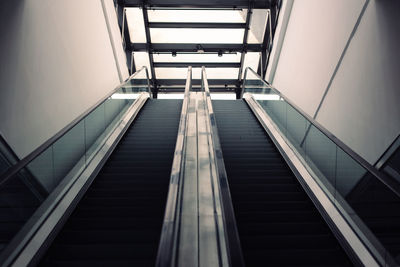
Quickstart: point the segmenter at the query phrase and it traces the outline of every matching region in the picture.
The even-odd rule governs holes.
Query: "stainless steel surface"
[[[265,84],[265,88],[266,87],[271,89],[291,106],[300,114],[305,118],[314,126],[326,136],[334,143],[364,168],[367,170],[383,183],[389,188],[398,196],[400,197],[400,184],[395,181],[386,175],[381,173],[364,159],[325,128],[296,105],[278,90],[270,85],[269,83],[264,80],[253,70],[248,66],[245,71],[244,83],[243,84],[241,96],[243,96],[245,83],[246,83],[246,78],[249,71]]]
[[[180,199],[182,188],[181,175],[184,167],[182,163],[184,148],[184,144],[186,140],[187,116],[188,107],[192,76],[192,69],[190,66],[188,69],[184,96],[177,138],[172,166],[170,183],[169,187],[163,224],[157,257],[156,266],[175,266],[178,235],[178,223],[180,216],[179,210],[180,210]]]
[[[146,70],[147,80],[148,78],[148,74],[147,69],[144,65],[142,68],[133,74],[123,83],[113,90],[111,92],[101,99],[91,107],[70,123],[49,139],[36,149],[5,172],[0,178],[0,186],[6,182],[7,180],[11,178],[23,168],[44,151],[63,136],[71,129],[87,116],[90,113],[105,101],[112,95],[124,86],[124,84],[131,80],[139,73],[144,69]],[[151,94],[151,90],[149,93]]]
[[[320,205],[316,205],[318,209],[322,208],[321,214],[327,219],[333,223],[336,231],[343,237],[349,248],[351,248],[358,259],[364,266],[380,266],[385,260],[379,253],[371,255],[371,251],[378,251],[372,247],[367,247],[364,242],[353,229],[346,219],[331,200],[330,198],[321,187],[319,183],[313,178],[315,174],[311,173],[310,168],[308,168],[288,142],[283,137],[278,128],[270,117],[253,97],[251,94],[245,94],[244,98],[247,103],[273,141],[296,176],[312,200],[316,200]],[[323,215],[325,214],[329,217],[327,218]]]
[[[207,115],[208,124],[210,127],[210,137],[212,140],[208,141],[213,144],[213,149],[215,163],[217,170],[217,175],[214,180],[215,188],[214,190],[219,190],[218,194],[216,194],[216,202],[220,202],[222,210],[221,209],[222,217],[220,216],[217,218],[223,222],[218,225],[224,225],[224,232],[220,228],[219,233],[221,236],[221,241],[223,234],[226,245],[228,262],[230,266],[244,266],[244,261],[238,232],[236,224],[236,220],[233,208],[225,166],[223,158],[222,150],[219,138],[215,115],[213,110],[208,82],[205,68],[203,66],[202,71],[202,86],[204,89],[206,95]]]
[[[166,212],[157,261],[157,266],[228,266],[227,243],[225,239],[226,234],[223,218],[217,167],[213,140],[211,132],[212,127],[208,109],[206,92],[189,92],[191,82],[187,82],[175,154],[171,176],[171,180]],[[188,81],[191,76],[191,68],[189,68]]]
[[[220,232],[224,233],[224,226],[221,221],[222,211],[219,195],[218,183],[216,183],[217,174],[216,169],[213,142],[210,131],[211,129],[207,114],[206,96],[204,92],[191,92],[189,100],[188,119],[187,124],[186,141],[184,151],[183,163],[184,167],[182,179],[183,183],[183,192],[181,202],[181,217],[179,235],[178,266],[227,266],[227,254],[225,236],[220,234]]]
[[[2,263],[2,266],[26,266],[30,264],[47,244],[57,233],[53,231],[61,226],[76,204],[83,195],[122,137],[149,97],[149,93],[142,93],[125,113],[121,120],[110,134],[99,147],[93,158],[87,167],[83,169],[78,166],[67,175],[71,179],[65,179],[53,192],[45,201],[15,238],[11,242],[15,244],[13,251],[7,257]]]

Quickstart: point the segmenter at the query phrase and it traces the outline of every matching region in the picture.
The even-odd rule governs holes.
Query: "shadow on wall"
[[[380,53],[384,54],[383,59],[385,62],[389,62],[392,66],[389,68],[385,68],[387,78],[394,80],[393,77],[398,77],[400,68],[400,52],[399,48],[400,40],[400,21],[399,17],[400,13],[400,1],[395,1],[375,0],[375,6],[374,10],[376,14],[376,24],[379,31],[379,36],[377,36],[382,45]],[[400,101],[400,93],[396,94],[398,95],[392,95]],[[380,64],[382,62],[377,62],[377,68],[385,67]],[[397,54],[392,54],[393,51],[397,51]],[[400,85],[397,84],[398,89]],[[400,119],[400,115],[398,115],[399,120]],[[394,83],[393,86],[396,86]],[[396,91],[400,92],[400,90]]]

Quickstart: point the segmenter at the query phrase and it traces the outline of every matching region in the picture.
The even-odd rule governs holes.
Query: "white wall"
[[[291,12],[279,59],[276,63],[276,72],[272,84],[345,143],[373,165],[400,132],[400,89],[399,61],[400,55],[400,21],[397,16],[400,12],[400,1],[396,1],[334,0],[295,0]],[[365,12],[361,11],[367,2]]]
[[[0,97],[0,131],[19,157],[24,157],[95,103],[120,83],[118,72],[103,11],[101,0],[66,0],[62,1],[44,0],[1,0],[0,5],[0,58],[1,62],[0,77],[1,84]],[[115,40],[121,75],[125,79],[128,73],[121,55],[123,53],[121,44],[118,40],[119,32],[112,35]],[[113,32],[118,31],[116,19],[110,19],[110,25]],[[106,6],[112,8],[112,0],[105,0]],[[107,16],[112,17],[115,10],[107,10]]]

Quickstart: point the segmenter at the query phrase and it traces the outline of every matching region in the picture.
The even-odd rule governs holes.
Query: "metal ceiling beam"
[[[204,66],[208,68],[238,68],[240,67],[240,63],[235,63],[223,62],[219,63],[213,62],[154,62],[154,68],[161,67],[182,68],[186,68],[190,66],[195,67],[200,67]]]
[[[214,44],[204,44],[172,43],[155,43],[151,44],[151,50],[149,44],[143,43],[132,43],[128,46],[130,51],[147,51],[152,50],[150,51],[154,53],[161,52],[196,52],[199,50],[199,46],[206,52],[243,52],[241,51],[248,52],[262,52],[262,44],[247,44],[247,47],[243,44],[224,44],[220,43]]]
[[[243,23],[199,23],[179,22],[149,22],[149,27],[152,28],[195,28],[224,29],[238,29],[245,28],[247,24]]]
[[[152,8],[216,8],[230,8],[228,9],[248,8],[248,0],[146,0],[146,6]],[[127,7],[142,7],[143,3],[143,0],[118,0],[118,3]],[[253,8],[258,9],[269,9],[273,1],[261,0],[255,0],[254,3]]]
[[[211,93],[230,93],[235,94],[236,87],[220,88],[222,87],[214,87],[209,85],[209,90],[210,88]],[[160,93],[184,93],[184,87],[172,87],[166,88],[160,87],[159,92]],[[192,91],[200,91],[202,90],[201,87],[192,87]]]
[[[220,85],[222,86],[229,85],[235,86],[239,85],[236,83],[239,82],[235,79],[208,79],[209,86],[210,85]],[[167,86],[172,85],[170,86],[177,85],[182,85],[184,86],[186,82],[186,79],[158,79],[158,84],[162,86],[162,85]],[[201,79],[192,79],[192,85],[201,85]]]

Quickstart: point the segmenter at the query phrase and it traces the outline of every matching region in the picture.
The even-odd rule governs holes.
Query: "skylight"
[[[150,22],[207,22],[222,23],[226,22],[231,23],[244,23],[246,19],[247,9],[239,10],[204,10],[198,9],[200,10],[148,10],[148,17]]]
[[[153,43],[196,43],[200,44],[211,43],[243,43],[244,29],[194,29],[172,28],[151,28],[150,31],[151,39]]]
[[[201,79],[201,66],[206,66],[207,78],[215,85],[223,86],[227,84],[239,86],[246,67],[250,67],[257,72],[266,72],[261,66],[265,66],[267,51],[261,59],[261,52],[268,47],[265,42],[269,34],[269,10],[264,8],[249,10],[243,6],[239,8],[232,6],[231,9],[202,8],[146,7],[125,7],[126,24],[128,34],[124,32],[126,47],[133,52],[128,54],[128,62],[132,62],[131,72],[146,66],[149,70],[149,75],[154,84],[167,86],[172,84],[183,86],[187,75],[187,67],[192,66],[192,79]]]

